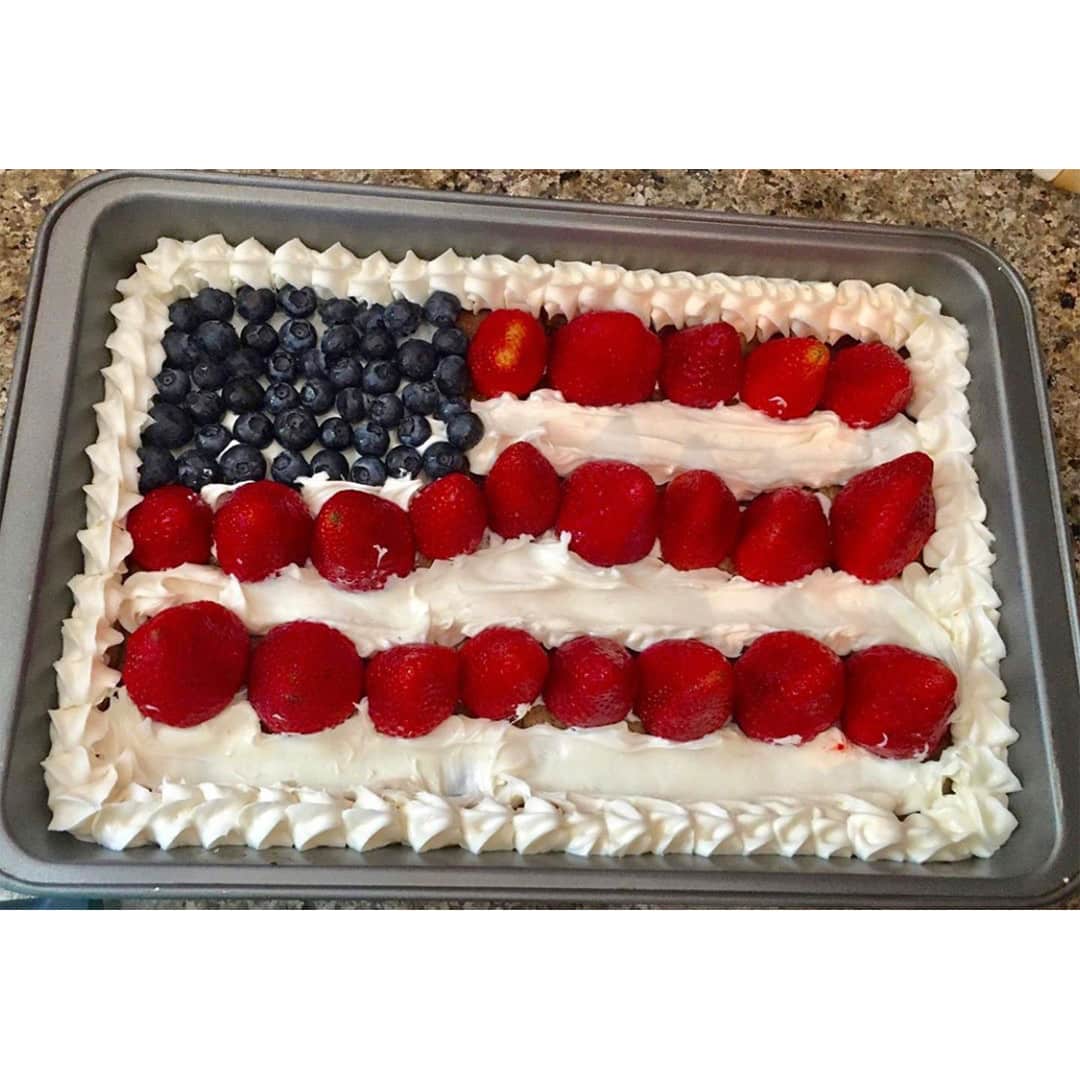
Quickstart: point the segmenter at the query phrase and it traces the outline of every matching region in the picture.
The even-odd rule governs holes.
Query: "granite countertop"
[[[654,206],[720,210],[769,215],[924,226],[965,232],[995,248],[1016,266],[1030,288],[1047,367],[1046,374],[1076,565],[1080,565],[1080,263],[1080,196],[1053,188],[1026,171],[744,170],[740,171],[594,170],[355,170],[345,171],[279,170],[273,174],[343,182],[407,185],[432,189]],[[0,418],[2,422],[29,265],[37,229],[48,207],[72,184],[91,173],[87,170],[11,170],[0,173]],[[1067,906],[1080,907],[1080,896]]]

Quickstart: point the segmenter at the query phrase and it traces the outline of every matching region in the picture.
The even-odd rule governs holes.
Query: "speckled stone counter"
[[[865,170],[785,171],[556,170],[300,171],[281,170],[278,175],[356,183],[398,184],[433,189],[652,206],[719,210],[769,215],[924,226],[965,232],[997,249],[1018,269],[1030,288],[1036,311],[1039,336],[1046,360],[1046,375],[1076,562],[1080,565],[1080,283],[1080,196],[1051,188],[1028,171],[889,171]],[[11,170],[0,173],[0,423],[6,406],[8,384],[35,234],[49,205],[88,171],[64,170]],[[510,904],[449,904],[444,907],[523,906]],[[274,906],[313,906],[298,901]],[[409,906],[390,904],[357,904],[345,906]]]

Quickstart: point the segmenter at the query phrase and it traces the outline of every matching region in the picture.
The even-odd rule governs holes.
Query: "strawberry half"
[[[598,727],[620,722],[626,718],[632,706],[637,686],[636,664],[631,654],[619,644],[608,639],[580,635],[558,647],[551,656],[549,673],[544,690],[544,701],[551,714],[561,723],[569,727]]]
[[[656,643],[639,654],[637,661],[639,683],[634,710],[649,735],[680,742],[698,739],[723,727],[731,716],[734,693],[734,680],[731,664],[718,650],[702,642],[690,640],[669,640]]]
[[[830,517],[833,556],[835,566],[867,582],[879,582],[899,575],[910,562],[917,560],[935,528],[936,506],[932,488],[934,461],[925,453],[913,452],[859,474],[848,481],[833,500]]]
[[[830,556],[829,526],[820,502],[814,495],[799,488],[789,487],[759,494],[748,506],[742,516],[740,533],[734,556],[736,573],[750,580],[770,584],[780,584],[796,580],[828,565]]]
[[[368,665],[368,706],[371,719],[377,731],[386,735],[408,738],[418,737],[429,733],[451,715],[459,698],[460,680],[459,657],[454,650],[433,643],[398,646],[376,655]]]
[[[727,323],[718,322],[685,329],[665,335],[662,339],[662,362],[659,375],[660,391],[665,398],[688,407],[709,408],[734,398],[738,393],[743,371],[742,345],[738,332]]]
[[[863,428],[875,427],[893,418],[909,404],[913,391],[911,372],[901,356],[883,343],[863,343],[835,352],[829,370],[821,407],[833,411],[849,426]]]
[[[288,565],[306,563],[310,552],[313,520],[301,495],[286,485],[268,479],[242,485],[222,500],[213,518],[213,535],[218,563],[224,571],[243,581],[260,581]]]
[[[558,512],[561,493],[560,481],[552,465],[534,446],[524,441],[509,445],[496,459],[486,479],[484,489],[488,507],[488,522],[493,531],[507,539],[525,535],[538,536],[554,526]]]
[[[631,404],[648,400],[652,395],[660,368],[661,350],[659,338],[634,315],[623,312],[595,312],[578,316],[560,328],[555,335],[549,374],[551,384],[569,402],[592,406]]]
[[[779,338],[762,343],[747,356],[740,394],[741,400],[751,407],[777,419],[788,420],[807,416],[817,408],[825,389],[831,353],[827,344],[812,338]]]
[[[490,627],[463,643],[459,651],[461,667],[461,698],[466,712],[472,716],[498,720],[513,719],[519,706],[530,706],[541,693],[549,668],[547,655],[540,643],[524,630],[505,627]]]
[[[150,491],[127,515],[126,527],[133,540],[133,560],[144,570],[153,571],[169,569],[185,563],[209,564],[211,556],[211,531],[213,515],[209,507],[198,494],[181,485],[168,485]]]
[[[390,578],[407,576],[415,566],[415,544],[408,514],[394,503],[366,492],[342,491],[329,499],[316,518],[312,541],[311,558],[320,575],[339,586],[355,592],[382,589]]]
[[[481,544],[487,522],[487,509],[483,492],[467,474],[455,473],[432,482],[415,494],[410,502],[408,514],[418,550],[428,559],[448,559],[455,556],[475,552]]]
[[[732,552],[739,528],[740,512],[735,496],[719,476],[704,470],[692,470],[673,479],[664,490],[660,515],[659,538],[663,560],[681,570],[716,568]]]
[[[507,393],[526,398],[543,379],[547,363],[548,340],[542,324],[528,312],[509,309],[494,310],[482,320],[468,348],[468,367],[478,397],[488,398]]]

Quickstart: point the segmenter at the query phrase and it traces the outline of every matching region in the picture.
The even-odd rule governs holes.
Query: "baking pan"
[[[0,678],[0,871],[20,890],[55,894],[495,899],[755,905],[1029,905],[1056,900],[1080,879],[1080,697],[1074,584],[1031,306],[1017,273],[993,251],[961,235],[931,231],[240,178],[223,175],[114,173],[99,175],[72,189],[49,213],[38,239],[0,459],[0,606],[5,622]],[[60,655],[60,625],[71,609],[65,582],[82,567],[75,531],[82,527],[89,468],[83,449],[92,441],[115,284],[161,236],[195,239],[219,231],[234,243],[254,235],[271,248],[297,235],[314,248],[340,241],[360,255],[378,249],[397,259],[410,248],[429,258],[452,246],[460,253],[609,261],[636,268],[898,283],[938,297],[971,331],[971,421],[978,444],[975,461],[996,542],[995,582],[1003,600],[1000,628],[1009,652],[1001,668],[1019,737],[1009,758],[1024,787],[1010,802],[1021,826],[993,858],[920,865],[773,856],[580,858],[562,854],[471,853],[455,848],[421,854],[396,846],[361,855],[348,849],[138,849],[116,853],[47,830],[46,789],[39,763],[48,752],[48,709],[56,704],[52,664]]]

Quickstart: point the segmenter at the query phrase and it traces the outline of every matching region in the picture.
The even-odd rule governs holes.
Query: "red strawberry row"
[[[740,398],[746,405],[781,420],[805,417],[818,408],[833,410],[849,426],[867,429],[888,421],[909,405],[913,389],[910,372],[901,355],[882,343],[863,343],[836,350],[813,338],[775,338],[757,346],[744,358],[741,337],[731,325],[719,322],[656,335],[631,313],[597,312],[579,316],[557,329],[550,344],[541,323],[527,312],[500,309],[482,320],[470,344],[468,361],[475,392],[482,398],[507,393],[525,397],[546,381],[568,401],[587,406],[629,405],[654,398],[658,386],[661,397],[689,407],[710,408]]]
[[[133,633],[127,643],[122,677],[132,700],[144,715],[171,726],[192,727],[224,710],[246,682],[249,700],[268,733],[309,734],[338,725],[351,715],[365,692],[374,728],[386,735],[415,738],[431,732],[461,706],[467,715],[506,721],[541,698],[554,719],[568,727],[593,728],[621,722],[633,711],[647,734],[683,743],[721,729],[733,716],[747,737],[768,742],[809,740],[838,723],[850,741],[888,759],[921,756],[939,749],[955,702],[956,676],[938,660],[899,646],[881,645],[852,654],[845,661],[817,640],[796,632],[774,632],[757,639],[733,665],[717,649],[695,640],[661,640],[636,656],[612,640],[581,635],[547,653],[537,640],[521,629],[492,626],[455,649],[429,644],[401,645],[377,654],[366,666],[346,635],[322,623],[299,621],[275,627],[251,649],[244,625],[228,610],[212,602],[199,602],[162,611]]]

